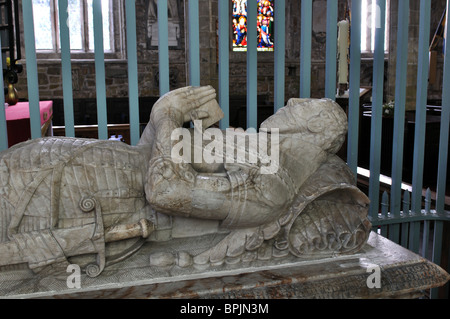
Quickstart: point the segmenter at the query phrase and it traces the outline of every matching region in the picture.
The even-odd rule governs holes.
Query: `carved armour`
[[[143,187],[143,175],[145,170],[140,163],[145,163],[143,155],[125,144],[117,142],[66,138],[45,138],[27,142],[16,148],[12,148],[0,158],[1,167],[0,174],[3,190],[0,196],[1,242],[13,241],[17,246],[23,262],[28,262],[31,268],[37,268],[71,256],[87,253],[105,253],[104,231],[116,225],[135,223],[148,216]],[[64,233],[72,230],[79,233],[77,237],[84,233],[87,237],[76,243],[65,244]],[[44,241],[47,247],[53,247],[44,254],[40,247]],[[109,254],[117,254],[114,249],[109,249]],[[10,183],[5,183],[10,175]]]

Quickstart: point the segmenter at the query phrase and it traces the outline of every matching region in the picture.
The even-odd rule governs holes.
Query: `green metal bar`
[[[98,132],[98,138],[104,140],[108,139],[107,116],[106,91],[105,74],[104,48],[103,37],[103,33],[102,0],[93,0],[93,9],[94,31],[95,64],[96,79],[97,101]]]
[[[409,215],[410,209],[410,195],[409,191],[406,190],[404,193],[403,200],[403,212],[401,212],[399,216],[404,217],[408,216]],[[402,225],[402,232],[401,245],[406,248],[408,247],[409,229],[409,224],[411,224],[407,222],[403,222]]]
[[[334,100],[336,99],[336,93],[337,85],[336,87],[337,62],[336,58],[337,54],[337,29],[338,7],[338,1],[327,2],[327,20],[326,43],[326,64],[325,91],[325,97]],[[353,8],[353,2],[352,5]]]
[[[381,207],[381,216],[383,219],[387,219],[389,216],[388,207],[389,209],[389,197],[386,191],[385,191],[382,196]],[[382,225],[381,228],[381,235],[385,237],[389,236],[388,235],[388,229],[390,229],[392,227],[387,225]]]
[[[8,147],[8,138],[7,127],[6,116],[5,112],[6,112],[5,108],[1,109],[0,110],[0,152],[7,149]],[[0,90],[0,105],[4,105],[5,101],[4,90]],[[4,83],[3,76],[1,76],[0,79],[0,88],[4,88]],[[1,58],[0,59],[0,70],[3,70],[3,62]],[[1,34],[0,32],[0,43],[2,43]]]
[[[75,137],[74,118],[73,90],[72,79],[71,53],[70,52],[70,33],[68,25],[68,0],[59,0],[58,5],[60,34],[61,52],[62,78],[63,90],[64,113],[65,123],[65,136],[70,137]]]
[[[190,85],[195,86],[200,86],[200,56],[199,45],[200,41],[199,34],[199,0],[189,0],[188,14],[189,28],[189,53],[190,69]]]
[[[399,216],[401,207],[401,191],[403,161],[405,114],[406,94],[407,72],[408,41],[409,27],[409,16],[410,4],[409,0],[399,0],[398,17],[397,48],[396,84],[394,116],[394,124],[392,160],[392,174],[391,197],[391,213],[395,216]]]
[[[431,2],[428,0],[421,0],[420,5],[420,24],[419,41],[418,64],[417,86],[416,107],[415,132],[415,142],[413,160],[412,203],[411,210],[415,213],[421,210],[423,179],[424,157],[425,142],[426,114],[428,85],[429,67],[429,48],[430,32]]]
[[[275,112],[279,109],[283,107],[285,103],[285,15],[286,17],[285,11],[286,9],[285,0],[278,0],[275,2],[274,15],[275,23],[274,56],[274,67],[275,71],[274,78],[274,102],[275,100],[274,110]]]
[[[422,256],[423,258],[427,258],[428,254],[429,239],[430,233],[430,221],[424,221],[423,226],[422,245]]]
[[[429,238],[430,225],[431,221],[426,219],[425,218],[421,224],[422,226],[423,224],[422,235],[422,257],[427,258],[428,254]],[[420,212],[424,215],[427,215],[431,213],[431,192],[429,188],[428,187],[425,197],[425,208]],[[420,227],[416,226],[415,235],[417,238],[413,241],[413,245],[417,245],[417,250],[419,250],[419,238],[420,240],[419,228]],[[416,251],[416,248],[412,249]]]
[[[434,226],[433,243],[432,258],[432,262],[438,265],[441,265],[442,249],[443,233],[443,229],[444,223],[441,221],[436,221]],[[434,299],[438,298],[438,289],[431,289],[431,298]]]
[[[167,0],[161,0],[157,2],[158,20],[158,35],[159,57],[159,85],[160,97],[170,91],[169,66],[169,55],[168,32],[168,7]]]
[[[450,24],[447,20],[446,27],[446,33],[447,35],[445,43],[444,62],[444,67],[442,101],[442,111],[441,118],[439,156],[438,168],[437,187],[436,210],[440,212],[444,211],[447,176],[448,147],[449,139],[450,108],[450,90],[448,89],[450,85]],[[450,16],[450,1],[447,1],[447,17]]]
[[[225,129],[229,127],[229,118],[230,120],[229,111],[229,1],[218,1],[219,19],[219,90],[218,94],[219,104],[221,108],[225,115],[224,117],[220,122],[220,128]]]
[[[311,59],[312,37],[312,0],[301,0],[301,38],[300,61],[300,98],[311,98]]]
[[[405,222],[401,224],[401,238],[400,245],[403,247],[407,248],[408,244],[408,239],[409,227],[409,223]]]
[[[26,66],[28,91],[29,100],[30,118],[31,138],[33,139],[41,137],[40,109],[39,100],[39,90],[38,77],[36,53],[35,45],[34,28],[33,9],[31,0],[25,0],[22,2],[24,31]]]
[[[137,53],[136,28],[136,13],[135,0],[129,0],[125,2],[126,8],[126,21],[127,43],[128,72],[129,88],[129,105],[130,127],[130,137],[131,145],[137,145],[140,138],[139,101],[138,76]]]
[[[419,253],[420,239],[420,226],[421,222],[419,221],[417,222],[411,222],[410,225],[410,231],[409,236],[410,234],[409,241],[409,245],[408,249],[416,253]]]
[[[389,228],[389,239],[394,242],[399,244],[400,242],[400,224],[391,224]]]
[[[425,221],[450,221],[450,212],[438,213],[434,210],[431,210],[429,214],[423,209],[420,214],[412,214],[404,213],[399,217],[394,217],[391,215],[386,218],[379,218],[371,219],[372,224],[375,226],[398,224],[412,222],[417,222],[419,223]]]
[[[358,150],[359,124],[360,116],[360,80],[361,58],[361,0],[352,0],[351,5],[352,14],[351,21],[351,29],[350,60],[349,85],[349,106],[348,115],[349,119],[348,130],[347,157],[347,162],[355,177],[355,183],[357,176]]]
[[[385,20],[386,6],[386,0],[377,0],[377,5],[378,9],[376,13],[376,18],[375,20],[380,22],[380,26],[376,26],[375,37],[375,46],[373,68],[373,86],[372,107],[371,130],[370,164],[369,197],[371,201],[369,208],[369,213],[372,217],[378,215],[379,199],[379,182],[380,172],[381,150],[382,107],[383,101],[384,69]]]
[[[248,1],[247,14],[247,128],[257,128],[257,27],[257,1]]]

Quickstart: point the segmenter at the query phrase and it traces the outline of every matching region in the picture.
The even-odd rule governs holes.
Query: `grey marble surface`
[[[150,254],[156,251],[165,251],[164,243],[148,243],[137,253],[130,258],[109,268],[96,278],[81,275],[81,289],[67,289],[67,274],[59,277],[49,277],[37,278],[27,270],[0,273],[0,288],[3,293],[3,298],[253,298],[391,298],[418,297],[427,289],[444,285],[450,278],[449,274],[436,265],[379,235],[372,232],[366,245],[358,254],[311,260],[300,260],[292,256],[264,261],[257,260],[239,265],[225,262],[221,265],[211,266],[201,269],[186,269],[175,265],[164,267],[150,267]],[[370,288],[367,284],[376,266],[380,269],[380,288]],[[179,245],[180,249],[194,246],[185,240]]]

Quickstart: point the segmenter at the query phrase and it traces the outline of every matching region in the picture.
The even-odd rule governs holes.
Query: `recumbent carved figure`
[[[27,141],[0,153],[0,266],[25,264],[36,273],[65,268],[71,263],[82,264],[88,276],[97,277],[108,265],[123,260],[135,252],[146,242],[195,237],[216,233],[224,236],[220,242],[194,255],[182,254],[179,265],[185,267],[195,264],[218,264],[226,259],[244,263],[262,255],[268,259],[292,255],[305,259],[355,253],[366,243],[371,227],[367,217],[368,198],[353,185],[354,177],[345,163],[335,155],[345,139],[347,120],[344,112],[335,102],[325,99],[290,99],[286,106],[262,123],[260,130],[278,130],[279,154],[276,172],[262,175],[261,168],[265,165],[258,154],[256,163],[242,163],[226,161],[211,164],[174,161],[171,153],[176,142],[171,137],[174,130],[193,120],[201,120],[205,129],[219,120],[221,112],[216,100],[215,90],[211,86],[183,88],[170,92],[159,99],[152,109],[150,120],[137,147],[114,141],[51,137]]]

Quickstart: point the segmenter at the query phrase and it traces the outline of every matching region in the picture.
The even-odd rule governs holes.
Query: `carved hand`
[[[166,94],[157,101],[153,107],[152,113],[150,119],[153,124],[157,124],[158,122],[168,118],[175,122],[179,127],[193,118],[198,119],[204,118],[208,116],[207,110],[199,110],[202,106],[215,99],[216,95],[214,88],[210,86],[204,86],[202,87],[185,87],[170,92]]]
[[[214,100],[216,96],[215,90],[210,86],[204,87],[187,87],[175,90],[166,94],[157,101],[154,106],[151,113],[149,125],[154,128],[155,136],[155,142],[153,148],[152,157],[154,158],[170,156],[173,142],[171,138],[172,132],[177,128],[182,127],[184,123],[194,119],[208,118],[209,114],[207,107],[210,101]]]

